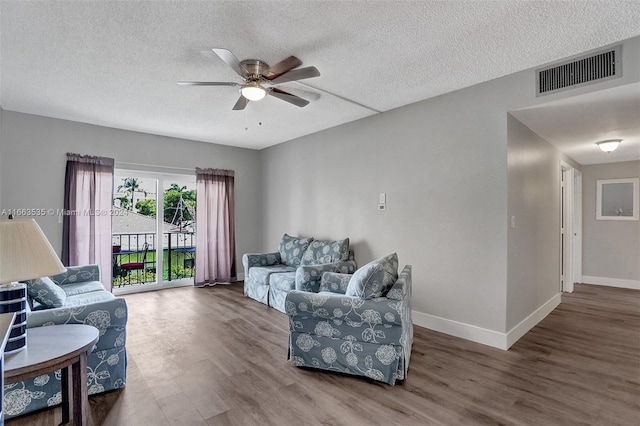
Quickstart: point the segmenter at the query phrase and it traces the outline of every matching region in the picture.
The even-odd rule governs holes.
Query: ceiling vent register
[[[536,96],[541,96],[581,86],[597,83],[622,76],[621,55],[621,45],[586,57],[580,58],[548,68],[536,70]]]

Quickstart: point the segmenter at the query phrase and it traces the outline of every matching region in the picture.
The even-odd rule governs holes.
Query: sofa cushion
[[[43,277],[27,281],[27,291],[30,297],[46,308],[51,308],[62,307],[66,300],[66,294],[62,288],[54,283],[49,277]]]
[[[316,265],[348,260],[349,256],[349,238],[345,238],[345,239],[333,241],[328,241],[316,240],[311,242],[305,252],[300,263],[300,266]]]
[[[257,267],[253,267],[249,269],[249,280],[257,284],[266,286],[269,285],[269,281],[271,274],[277,273],[288,272],[295,272],[296,268],[290,266],[284,265],[271,265],[273,266]]]
[[[104,291],[105,289],[102,283],[98,281],[90,281],[88,282],[81,282],[77,283],[67,284],[61,287],[67,296],[71,296],[81,294],[98,291]]]
[[[285,233],[282,238],[279,248],[279,252],[281,257],[281,263],[285,265],[296,267],[300,265],[301,260],[309,245],[313,240],[313,238],[304,238],[292,237]]]
[[[269,285],[280,290],[286,291],[290,291],[295,289],[295,278],[296,272],[286,272],[284,273],[274,273],[270,275],[269,281]]]
[[[350,280],[346,290],[345,295],[358,297],[362,299],[370,299],[383,296],[391,287],[398,277],[397,271],[398,267],[398,258],[396,252],[373,261],[363,266],[354,273]]]

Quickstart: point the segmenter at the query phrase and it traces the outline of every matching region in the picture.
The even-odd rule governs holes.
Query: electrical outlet
[[[386,210],[386,208],[385,204],[379,204],[378,206],[378,210]]]

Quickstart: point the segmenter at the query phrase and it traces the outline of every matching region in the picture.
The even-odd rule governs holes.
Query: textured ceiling
[[[0,46],[0,104],[3,109],[149,133],[259,149],[317,131],[579,53],[640,34],[640,3],[619,1],[507,2],[458,2],[436,1],[407,2],[287,1],[274,2],[212,1],[1,1],[0,6],[1,31]],[[199,53],[214,47],[228,48],[240,59],[260,59],[273,64],[292,54],[302,59],[304,66],[315,65],[323,75],[304,81],[322,95],[320,99],[301,109],[271,97],[249,105],[245,111],[231,111],[239,95],[234,87],[178,87],[177,80],[238,81],[238,77],[222,60]]]

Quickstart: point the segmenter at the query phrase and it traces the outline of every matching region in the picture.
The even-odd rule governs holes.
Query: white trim
[[[508,332],[504,333],[424,313],[416,311],[412,311],[414,325],[416,325],[447,334],[500,349],[506,350],[510,347],[535,326],[559,305],[561,300],[561,293],[557,293],[535,311]]]
[[[510,347],[515,343],[555,309],[561,302],[561,293],[555,295],[509,331],[506,335],[506,345],[508,349]]]
[[[574,173],[575,169],[565,162],[561,161],[561,197],[563,197],[561,201],[561,210],[564,209],[560,214],[561,218],[561,240],[563,244],[561,248],[562,257],[561,274],[561,291],[570,293],[574,290],[573,285],[574,281],[573,260],[573,256],[574,234],[573,230],[574,212]]]
[[[627,178],[623,179],[614,179],[596,180],[597,187],[596,190],[596,220],[636,221],[640,220],[640,178]],[[602,213],[602,190],[604,184],[613,184],[616,183],[631,183],[633,188],[632,191],[633,192],[632,207],[633,211],[631,216],[604,216]]]
[[[116,160],[115,163],[114,168],[118,169],[127,170],[141,171],[140,168],[145,169],[142,171],[159,170],[163,170],[163,172],[158,172],[160,173],[181,174],[192,177],[195,176],[195,168],[186,168],[161,165],[146,164],[138,163],[124,162]],[[176,170],[180,172],[173,172],[170,170]]]
[[[414,324],[423,327],[440,332],[504,350],[508,349],[506,346],[506,335],[496,331],[452,320],[420,312],[414,310],[412,312]]]
[[[597,285],[630,289],[640,290],[640,280],[619,279],[603,277],[589,276],[584,275],[582,278],[582,283],[585,284]]]

